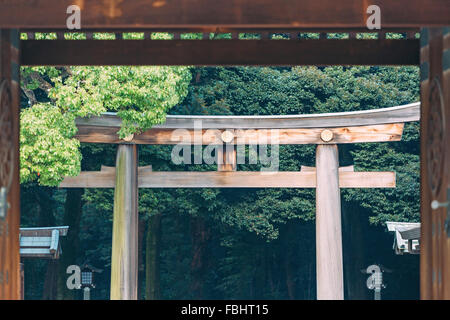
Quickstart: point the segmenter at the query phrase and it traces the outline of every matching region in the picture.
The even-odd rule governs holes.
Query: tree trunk
[[[54,188],[42,187],[36,187],[36,200],[38,204],[38,212],[39,216],[38,219],[38,223],[40,227],[50,227],[54,226],[55,222],[54,211],[54,200],[53,198]]]
[[[210,233],[209,229],[206,227],[204,219],[199,217],[191,217],[191,227],[193,258],[192,256],[191,268],[192,280],[190,289],[194,299],[203,299],[204,294],[203,285],[206,266],[206,253],[207,243],[209,239]]]
[[[69,188],[67,190],[64,211],[64,216],[63,221],[65,226],[69,226],[69,228],[67,236],[62,238],[62,252],[59,263],[58,280],[58,289],[57,300],[71,300],[75,299],[75,290],[69,290],[66,285],[68,274],[66,274],[67,266],[77,264],[78,253],[80,242],[79,235],[83,204],[82,197],[85,189],[77,188]]]
[[[368,299],[368,291],[366,287],[366,282],[367,276],[361,273],[361,269],[366,269],[365,260],[365,252],[367,243],[364,236],[367,225],[367,217],[357,204],[342,201],[342,217],[343,239],[344,278],[345,284],[345,298],[349,300],[361,300]],[[351,155],[351,147],[348,145],[343,145],[339,147],[339,155],[342,165],[346,166],[353,164],[353,159]]]
[[[351,300],[363,300],[368,299],[367,293],[366,282],[367,275],[363,274],[360,269],[366,269],[365,260],[365,247],[364,234],[365,225],[362,220],[367,218],[366,217],[358,206],[353,204],[343,202],[343,240],[344,246],[343,250],[344,256],[344,270],[346,299]]]
[[[36,193],[36,199],[38,206],[38,225],[41,227],[50,227],[55,225],[54,208],[54,203],[53,196],[54,188],[37,188]],[[56,281],[57,271],[57,261],[49,260],[48,262],[44,280],[44,286],[42,294],[42,300],[51,300],[56,299],[56,291],[57,285]]]
[[[287,290],[289,299],[291,300],[295,300],[295,288],[294,273],[290,257],[292,254],[292,247],[289,241],[290,237],[291,239],[292,231],[293,227],[292,222],[288,222],[286,228],[286,233],[287,237],[284,240],[286,246],[284,252],[284,266]]]
[[[160,286],[160,253],[161,231],[161,214],[157,214],[150,217],[148,223],[147,233],[146,240],[146,289],[145,294],[146,300],[156,300],[161,299]]]
[[[42,300],[55,300],[57,295],[57,286],[58,264],[58,260],[49,260],[47,265],[47,269],[44,282],[44,287],[43,291]]]
[[[145,294],[145,289],[146,288],[141,285],[142,279],[146,276],[145,263],[143,255],[143,248],[144,248],[143,244],[145,232],[145,226],[146,224],[144,219],[139,214],[138,219],[138,249],[139,247],[138,256],[138,300],[142,298],[143,296],[143,290]]]

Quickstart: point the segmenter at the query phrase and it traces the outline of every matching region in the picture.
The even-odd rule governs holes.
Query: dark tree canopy
[[[163,299],[207,298],[230,298],[315,299],[315,261],[314,238],[315,192],[310,189],[140,189],[139,194],[139,219],[145,224],[153,216],[161,216],[160,263],[160,294]],[[262,68],[250,67],[220,68],[191,68],[192,78],[185,100],[170,110],[170,114],[263,115],[304,114],[375,109],[411,103],[419,100],[419,84],[418,67],[328,67]],[[392,256],[391,237],[385,231],[384,221],[419,221],[419,123],[410,123],[405,126],[403,138],[401,142],[339,145],[341,166],[354,164],[356,171],[395,171],[397,175],[397,189],[342,189],[343,212],[360,218],[362,234],[360,250],[367,251],[357,263],[362,268],[378,259],[401,268],[411,268],[413,275],[418,269],[417,261],[411,256],[400,262]],[[108,270],[110,261],[113,190],[86,189],[83,196],[84,204],[80,227],[80,247],[78,261],[90,260],[92,264]],[[152,165],[155,171],[178,170],[216,170],[214,165],[175,165],[170,161],[171,146],[141,146],[139,150],[140,165]],[[280,171],[297,171],[301,165],[314,166],[315,146],[280,146]],[[99,170],[100,165],[114,165],[115,146],[82,144],[82,170]],[[52,215],[56,223],[61,220],[61,207],[64,201],[64,190],[45,189],[55,208]],[[108,298],[109,272],[101,275],[102,283],[93,294],[100,298]],[[30,183],[22,186],[24,192],[23,203],[28,203],[42,188]],[[34,225],[36,209],[30,208],[24,215],[23,225]],[[238,170],[259,170],[260,164],[238,164]],[[392,297],[399,298],[395,294],[396,283],[392,288]],[[378,249],[374,249],[374,238]],[[141,299],[146,297],[142,290]],[[146,250],[144,241],[142,251]]]

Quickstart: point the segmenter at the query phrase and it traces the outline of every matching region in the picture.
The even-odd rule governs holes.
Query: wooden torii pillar
[[[400,141],[405,122],[420,120],[420,103],[375,110],[329,114],[267,117],[251,116],[168,116],[165,124],[156,126],[140,135],[134,136],[126,142],[118,138],[117,133],[121,121],[113,114],[77,120],[78,131],[77,138],[82,142],[119,144],[115,169],[106,167],[96,172],[82,172],[78,177],[66,177],[59,187],[67,188],[115,188],[111,290],[111,299],[137,299],[137,188],[316,188],[316,223],[317,299],[340,300],[344,298],[341,217],[340,188],[395,188],[395,172],[355,172],[352,167],[339,168],[338,144],[347,143]],[[150,167],[138,168],[136,144],[165,144],[224,145],[228,148],[219,148],[220,161],[217,172],[153,172]],[[316,167],[302,167],[300,171],[292,172],[277,171],[268,173],[236,171],[236,146],[245,145],[274,144],[316,144]],[[202,121],[201,139],[196,132],[194,123]]]
[[[115,180],[113,227],[113,232],[111,266],[111,286],[110,295],[112,300],[137,300],[138,264],[138,198],[137,175],[137,167],[138,161],[136,145],[131,145],[123,144],[118,146],[116,159]]]

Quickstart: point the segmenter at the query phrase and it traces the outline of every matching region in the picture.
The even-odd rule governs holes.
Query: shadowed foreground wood
[[[137,300],[138,250],[138,199],[137,176],[137,151],[136,146],[130,145],[120,145],[117,150],[115,183],[114,206],[113,233],[111,265],[111,300]]]
[[[7,202],[9,207],[4,218],[0,218],[0,300],[15,300],[20,299],[21,280],[20,275],[19,237],[20,215],[19,147],[20,93],[18,54],[20,50],[18,46],[19,38],[18,30],[10,30],[0,29],[0,145],[0,187],[7,188]]]
[[[217,28],[238,27],[243,28],[269,28],[273,27],[294,28],[330,28],[334,27],[351,28],[366,28],[367,8],[371,3],[381,7],[383,28],[400,27],[440,26],[449,25],[450,11],[447,0],[412,0],[374,0],[369,2],[364,0],[340,0],[338,6],[336,0],[318,0],[314,1],[302,0],[279,1],[265,0],[239,0],[234,1],[188,0],[156,1],[138,0],[116,1],[41,0],[32,2],[13,0],[2,0],[0,4],[0,27],[9,28],[53,28],[66,29],[66,8],[73,4],[80,5],[83,28],[127,28],[131,29],[144,28],[201,28],[212,32]]]
[[[420,65],[419,53],[420,43],[417,39],[401,40],[384,39],[374,40],[346,39],[341,40],[333,39],[312,39],[283,41],[271,40],[195,40],[80,40],[73,41],[65,40],[22,40],[21,64],[29,66],[102,65],[164,65],[229,66],[244,65],[269,66],[280,65],[284,66],[293,65],[319,65],[323,66],[338,65]],[[333,52],[333,54],[324,54],[324,52]]]
[[[138,178],[138,184],[139,188],[250,188],[316,188],[316,174],[314,171],[296,172],[250,172],[246,171],[196,172],[191,171],[187,172],[153,172],[149,171],[145,172],[140,172]],[[395,188],[396,183],[395,172],[355,172],[342,170],[339,173],[340,188]],[[82,172],[78,177],[66,177],[59,187],[64,188],[114,188],[115,184],[115,176],[114,172],[99,172]]]

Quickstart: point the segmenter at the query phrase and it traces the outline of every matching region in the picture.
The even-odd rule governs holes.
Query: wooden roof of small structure
[[[68,226],[61,226],[59,227],[48,227],[26,228],[20,228],[20,256],[23,258],[37,258],[58,259],[61,253],[60,236],[66,236],[69,228]]]
[[[395,233],[393,248],[397,255],[402,255],[406,253],[413,254],[420,254],[420,223],[400,222],[386,222],[387,227],[389,231]]]

